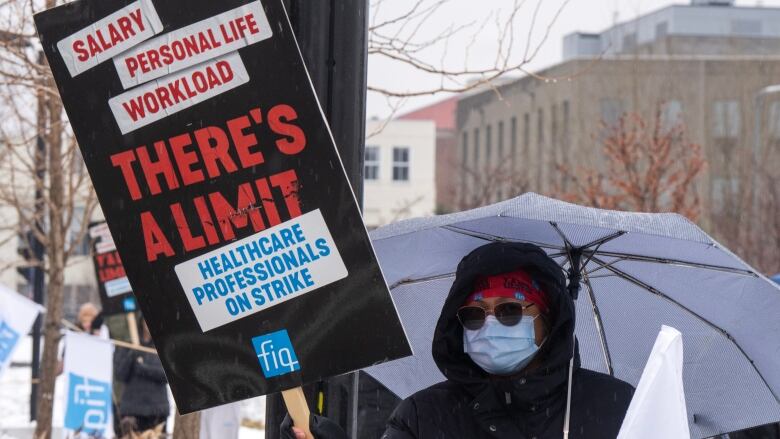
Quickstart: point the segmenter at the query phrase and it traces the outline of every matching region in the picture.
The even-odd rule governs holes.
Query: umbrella
[[[473,249],[488,242],[503,240],[535,243],[546,250],[581,287],[576,305],[578,336],[582,367],[614,376],[636,386],[661,327],[666,324],[681,331],[684,343],[684,383],[691,437],[708,437],[780,420],[780,289],[681,215],[619,212],[583,207],[534,194],[526,194],[515,199],[461,213],[403,221],[375,230],[371,236],[381,265],[413,349],[416,355],[369,368],[365,371],[402,398],[444,379],[431,357],[431,336],[460,259]]]

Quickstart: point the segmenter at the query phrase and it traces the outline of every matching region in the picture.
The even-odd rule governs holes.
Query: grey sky
[[[426,61],[437,66],[442,64],[453,69],[462,68],[466,63],[471,67],[488,67],[493,65],[498,48],[498,27],[495,22],[506,22],[506,16],[514,0],[449,0],[448,4],[427,20],[425,25],[416,34],[415,41],[427,40],[434,37],[450,26],[457,26],[474,23],[471,27],[450,39],[448,45],[438,44],[423,52],[423,56]],[[549,35],[528,67],[533,72],[561,61],[563,35],[576,31],[599,32],[609,27],[616,21],[621,22],[633,19],[642,14],[673,4],[689,4],[684,0],[571,0],[549,31]],[[376,87],[389,88],[399,91],[427,89],[439,85],[440,79],[405,67],[378,56],[370,56],[369,61],[369,84]],[[527,0],[515,22],[515,42],[511,53],[517,61],[523,55],[536,0]],[[541,42],[553,17],[565,0],[543,0],[531,40],[531,50]],[[376,11],[377,0],[372,0],[372,21],[379,22],[405,13],[417,0],[384,0]],[[397,105],[398,100],[388,103],[384,97],[376,93],[369,93],[367,116],[387,117],[391,112],[391,105]],[[446,97],[446,94],[405,99],[399,112],[404,112]],[[737,6],[753,6],[780,7],[780,0],[736,0]]]

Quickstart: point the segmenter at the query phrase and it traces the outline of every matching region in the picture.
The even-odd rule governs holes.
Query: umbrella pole
[[[580,287],[581,276],[580,265],[582,252],[582,248],[571,248],[568,253],[570,265],[568,272],[568,281],[567,290],[574,301],[577,300]],[[567,383],[567,394],[565,414],[563,430],[563,438],[568,439],[570,428],[571,403],[572,385],[573,375],[574,357],[576,346],[576,337],[574,333],[572,338],[573,342],[572,355],[569,362],[568,378]]]

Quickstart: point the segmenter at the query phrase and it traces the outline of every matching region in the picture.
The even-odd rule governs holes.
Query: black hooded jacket
[[[432,347],[434,359],[447,380],[416,393],[397,406],[382,439],[468,439],[491,438],[532,439],[562,438],[567,397],[568,366],[573,354],[574,363],[570,426],[570,439],[608,439],[616,437],[633,394],[633,388],[628,384],[608,375],[581,369],[573,331],[575,321],[574,304],[566,290],[563,270],[537,246],[518,243],[493,243],[478,248],[463,259],[457,269],[456,277],[436,326]],[[463,330],[456,318],[456,312],[472,289],[477,275],[493,275],[521,269],[527,270],[542,286],[549,296],[552,325],[547,339],[537,354],[541,359],[541,366],[531,372],[522,372],[512,377],[502,378],[488,375],[463,352]]]

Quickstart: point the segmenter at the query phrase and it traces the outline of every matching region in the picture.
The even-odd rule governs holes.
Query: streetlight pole
[[[363,190],[363,159],[365,135],[367,76],[368,12],[368,0],[283,0],[290,19],[298,44],[321,106],[330,126],[340,157],[355,195],[362,208]],[[344,376],[337,377],[303,388],[313,413],[323,414],[338,422],[351,437],[357,438],[357,407],[359,376],[358,372]],[[287,410],[278,394],[267,397],[266,420],[266,438],[272,439],[279,438],[279,425]]]

